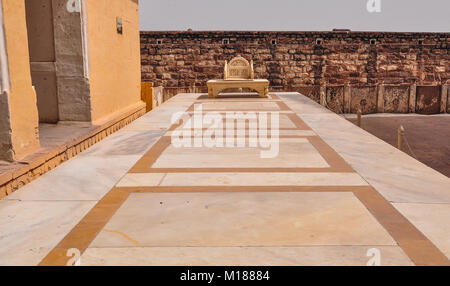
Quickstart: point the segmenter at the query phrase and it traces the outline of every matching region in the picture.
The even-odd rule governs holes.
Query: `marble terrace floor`
[[[80,252],[80,265],[366,265],[374,251],[378,253],[381,265],[450,265],[450,179],[428,167],[298,93],[272,93],[268,99],[249,97],[230,97],[210,99],[201,94],[180,94],[121,130],[9,196],[0,202],[0,265],[66,265],[76,249]],[[198,146],[177,146],[171,139],[173,134],[183,130],[183,124],[171,124],[172,115],[183,111],[186,117],[194,117],[194,104],[201,104],[203,114],[213,112],[217,115],[229,112],[276,112],[279,116],[278,156],[263,159],[260,153],[268,148],[244,146],[231,148]],[[236,133],[248,139],[245,131],[249,126],[235,127]]]

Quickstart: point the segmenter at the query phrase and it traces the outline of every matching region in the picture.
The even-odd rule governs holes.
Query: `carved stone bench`
[[[207,82],[208,90],[208,97],[213,98],[218,97],[219,93],[224,90],[228,89],[232,89],[239,88],[239,89],[246,88],[258,92],[260,97],[268,97],[269,81],[264,79],[254,79],[253,61],[249,62],[241,56],[238,56],[231,60],[228,64],[225,60],[224,75],[224,80],[211,80]]]

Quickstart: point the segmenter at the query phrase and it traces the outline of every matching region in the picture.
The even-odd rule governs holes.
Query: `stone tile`
[[[163,178],[162,182],[158,183],[158,176],[153,173],[148,173],[138,174],[132,173],[126,174],[118,184],[120,186],[125,186],[148,187],[160,185],[161,186],[364,186],[369,185],[356,173],[277,173],[273,172],[269,173],[260,172],[256,173],[247,173],[242,172],[238,173],[169,173]]]
[[[276,156],[273,158],[262,158],[264,152],[268,152],[269,148],[236,147],[232,148],[224,147],[215,148],[201,147],[197,148],[193,147],[189,148],[182,147],[178,148],[171,145],[165,150],[153,165],[154,168],[283,168],[328,168],[329,166],[327,162],[307,139],[301,138],[283,138],[276,142],[271,142],[272,147]],[[246,141],[245,145],[249,146],[249,139],[241,138]],[[278,145],[279,151],[276,155],[277,148],[273,145]],[[221,137],[221,141],[225,144],[226,140]]]
[[[164,247],[171,246],[293,246],[330,245],[395,245],[395,242],[386,231],[352,193],[308,193],[177,193],[131,194],[105,227],[106,231],[102,231],[89,247],[125,247],[136,246],[136,240],[140,246]],[[124,238],[129,237],[132,241]]]
[[[81,256],[81,265],[86,266],[183,266],[365,266],[370,258],[366,256],[368,249],[375,248],[380,250],[382,266],[397,266],[402,265],[409,266],[414,265],[404,253],[400,247],[394,246],[317,246],[315,247],[144,247],[122,248],[90,248]]]
[[[174,97],[170,98],[167,102],[180,101],[186,101],[186,100],[191,102],[191,101],[200,97],[200,96],[207,95],[203,93],[179,93]]]
[[[279,134],[279,137],[288,136],[308,137],[317,136],[317,135],[314,131],[306,130],[295,130],[291,129],[293,130],[278,130]],[[246,132],[242,134],[235,132],[235,136],[240,137],[244,137],[248,136],[254,138],[258,138],[259,136],[257,133],[256,136],[249,136],[249,130],[247,129],[238,129],[241,130],[246,130]],[[204,131],[192,130],[191,131],[191,136],[195,137],[202,136],[203,133],[204,135]],[[222,130],[223,134],[227,134],[223,131],[223,129],[218,130],[218,129],[209,130],[216,135],[216,134],[220,134],[220,130]],[[164,134],[166,136],[171,136],[175,133],[173,131],[169,131]],[[272,130],[268,130],[268,135],[270,135]],[[218,137],[217,135],[217,138],[225,138],[223,137]]]
[[[170,121],[169,123],[163,122],[157,122],[153,123],[138,123],[131,125],[126,126],[123,130],[130,131],[163,131],[167,130],[170,126]]]
[[[296,129],[297,127],[296,126],[289,117],[288,115],[284,114],[279,114],[278,120],[279,119],[278,129],[283,128]],[[239,129],[249,129],[250,121],[251,120],[246,120],[244,121],[245,118],[241,119],[243,120],[237,121],[233,121],[232,125],[230,125],[234,128]],[[273,129],[271,127],[271,116],[269,113],[267,116],[267,121],[266,121],[268,130],[269,129]],[[227,127],[226,120],[226,114],[221,114],[223,119],[223,128]],[[202,128],[210,128],[215,123],[207,124],[203,121]],[[177,130],[180,130],[186,127],[186,123],[179,127],[178,126]],[[252,122],[256,122],[258,125],[259,123],[258,115],[255,120]],[[238,124],[238,122],[245,122],[242,124]],[[190,113],[191,115],[194,113]],[[189,128],[187,129],[191,129],[193,128]]]
[[[122,180],[115,186],[118,187],[130,187],[143,185],[150,186],[158,186],[162,180],[165,175],[166,174],[158,173],[145,173],[141,174],[128,174],[124,176]]]
[[[450,259],[450,204],[420,204],[398,203],[393,205],[430,240]]]
[[[222,110],[226,111],[231,110],[243,110],[266,111],[276,111],[280,110],[278,105],[273,102],[208,102],[202,104],[203,111],[218,110]]]
[[[215,98],[211,99],[207,98],[203,98],[197,99],[196,103],[200,103],[217,102],[238,102],[236,101],[245,102],[259,102],[257,101],[264,102],[279,102],[282,100],[276,99],[267,98],[247,97],[218,97],[220,98]],[[256,92],[254,96],[257,96]]]
[[[298,93],[276,93],[289,107],[297,113],[302,114],[313,114],[332,113],[328,109],[324,107],[310,99]]]
[[[164,131],[128,131],[122,130],[108,137],[104,140],[98,144],[96,144],[82,153],[81,156],[107,156],[130,155],[143,155],[164,133]]]
[[[171,125],[171,124],[170,120],[158,121],[155,120],[153,116],[148,116],[148,113],[143,116],[137,119],[122,129],[124,131],[152,131],[150,130],[159,131],[163,131],[168,129]]]
[[[194,101],[191,99],[183,98],[185,99],[180,100],[176,100],[172,98],[174,100],[170,100],[165,102],[156,109],[152,110],[153,111],[156,113],[168,108],[185,109],[189,108],[192,105]]]
[[[279,130],[279,136],[317,136],[317,135],[314,131],[306,130]]]
[[[228,112],[241,112],[245,114],[245,113],[252,112],[257,112],[257,110],[255,111],[254,109],[253,111],[245,110],[237,111],[217,110],[205,111],[204,109],[204,112],[214,112],[225,115]],[[276,112],[281,115],[286,114],[286,115],[291,114],[292,114],[296,113],[290,110],[277,110],[273,111],[263,111],[268,113],[275,112]],[[186,113],[190,115],[194,114],[194,111],[187,111]]]
[[[100,200],[135,163],[139,160],[140,156],[135,155],[133,156],[109,156],[105,157],[93,156],[78,156],[62,164],[56,168],[21,188],[6,198],[6,200],[20,200],[24,201],[41,200],[50,200],[54,201],[67,200]]]
[[[160,186],[362,186],[369,185],[356,173],[278,173],[269,173],[191,173],[187,176],[182,173],[168,173],[162,182]],[[128,174],[128,176],[133,174]]]
[[[60,122],[57,124],[51,124],[39,123],[39,139],[41,148],[50,149],[55,148],[80,137],[97,128],[97,126],[93,126],[90,122]]]
[[[160,127],[166,129],[167,129],[173,124],[171,120],[177,121],[175,120],[181,116],[176,113],[178,113],[183,114],[185,111],[184,107],[183,109],[167,110],[160,111],[157,113],[151,114],[151,117],[148,112],[145,116],[146,117],[141,117],[142,119],[143,120],[136,124],[139,125],[155,125],[155,128]],[[126,127],[133,127],[133,124],[130,124],[130,125]],[[175,114],[179,115],[177,116],[173,115]]]
[[[77,201],[63,202],[48,202],[50,201],[36,202],[0,201],[0,265],[13,265],[17,266],[22,265],[37,265],[64,237],[86,214],[94,206],[96,202],[81,202]]]
[[[296,126],[288,116],[284,114],[280,114],[279,117],[279,124],[278,128],[290,128],[295,129],[296,127]],[[269,116],[268,114],[269,122],[271,122],[270,114]],[[267,123],[268,127],[271,127],[270,123]]]
[[[370,184],[387,199],[392,202],[425,203],[450,203],[450,179],[425,165],[378,138],[359,128],[335,114],[330,113],[320,115],[300,114],[303,120],[328,144],[340,155]]]

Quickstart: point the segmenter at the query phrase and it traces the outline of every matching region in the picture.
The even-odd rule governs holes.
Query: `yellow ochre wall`
[[[29,154],[39,147],[38,120],[38,111],[36,105],[36,94],[32,87],[30,71],[28,44],[25,10],[25,2],[16,0],[2,0],[4,23],[5,38],[8,61],[10,82],[9,102],[10,110],[10,120],[12,136],[13,154],[13,159],[17,160],[22,158]]]
[[[91,105],[93,122],[101,121],[133,108],[144,107],[144,103],[140,99],[140,81],[141,77],[140,64],[139,6],[138,0],[86,0],[89,46]],[[116,17],[122,18],[123,26],[123,34],[117,33],[116,22]]]

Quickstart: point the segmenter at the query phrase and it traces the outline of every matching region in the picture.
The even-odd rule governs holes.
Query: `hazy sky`
[[[292,30],[307,31],[330,30],[334,28],[347,28],[357,31],[406,31],[429,32],[450,32],[450,0],[140,0],[141,30],[186,30],[190,28],[194,30]],[[381,1],[381,13],[369,13],[366,7],[368,1]]]

